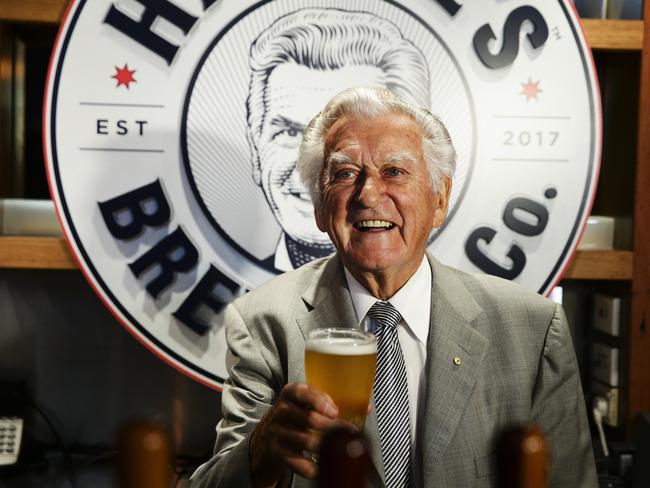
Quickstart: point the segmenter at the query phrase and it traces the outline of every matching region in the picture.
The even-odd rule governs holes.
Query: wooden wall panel
[[[634,268],[632,286],[632,292],[629,367],[628,412],[628,433],[630,432],[635,417],[639,412],[650,411],[650,201],[650,36],[649,32],[650,22],[645,22],[645,32],[641,63],[641,70],[636,178],[634,225]],[[650,19],[650,1],[646,1],[644,7],[644,19]]]

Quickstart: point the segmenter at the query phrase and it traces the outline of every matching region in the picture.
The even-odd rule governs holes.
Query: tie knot
[[[401,315],[389,302],[381,301],[377,301],[370,309],[368,312],[368,316],[375,320],[379,328],[383,329],[387,327],[394,328],[397,326],[402,319]]]

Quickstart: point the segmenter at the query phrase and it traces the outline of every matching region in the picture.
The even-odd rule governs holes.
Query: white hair
[[[406,103],[388,89],[358,87],[345,90],[336,95],[316,117],[308,124],[300,147],[297,167],[302,180],[309,190],[314,205],[321,204],[321,189],[328,174],[324,170],[324,163],[329,159],[329,155],[324,154],[326,134],[336,121],[346,114],[358,119],[373,118],[389,114],[402,114],[408,116],[421,128],[423,135],[423,153],[430,175],[431,182],[434,192],[439,193],[441,183],[445,177],[451,178],[454,174],[456,162],[456,153],[447,129],[439,118],[426,109]]]

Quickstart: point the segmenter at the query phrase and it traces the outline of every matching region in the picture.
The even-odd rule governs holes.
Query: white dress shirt
[[[402,315],[402,320],[398,325],[398,336],[405,363],[408,387],[411,439],[411,457],[414,486],[419,486],[421,474],[420,463],[421,459],[417,425],[418,419],[422,418],[424,406],[426,381],[426,347],[429,331],[432,279],[431,268],[425,255],[416,272],[397,293],[387,300]],[[344,268],[347,282],[359,327],[372,330],[364,321],[370,319],[365,316],[377,299]]]

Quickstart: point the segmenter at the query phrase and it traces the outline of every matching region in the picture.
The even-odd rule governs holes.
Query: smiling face
[[[347,66],[334,70],[317,70],[293,63],[284,63],[274,69],[268,79],[266,89],[266,112],[260,136],[256,144],[259,152],[259,165],[254,168],[255,181],[262,187],[266,198],[278,222],[286,233],[299,240],[307,243],[322,244],[330,243],[328,237],[317,229],[313,217],[313,207],[308,190],[300,180],[296,167],[298,151],[305,126],[330,98],[346,87],[357,84],[383,85],[384,74],[379,68],[368,66]]]
[[[401,287],[417,269],[425,252],[430,231],[443,223],[446,216],[450,183],[448,179],[442,182],[439,193],[434,192],[423,153],[421,128],[407,116],[400,114],[390,114],[372,119],[356,119],[345,116],[337,121],[326,134],[324,154],[326,158],[323,171],[322,204],[315,212],[318,228],[327,232],[337,249],[346,268],[362,283],[367,283],[367,276],[382,276]]]

